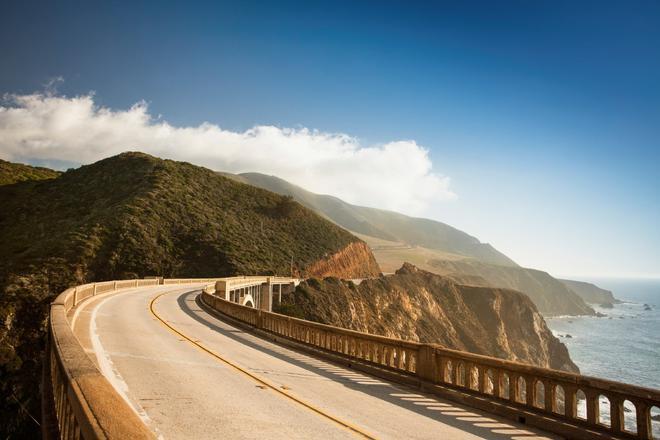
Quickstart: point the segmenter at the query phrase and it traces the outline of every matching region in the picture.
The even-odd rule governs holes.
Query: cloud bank
[[[52,93],[38,93],[27,95],[7,95],[0,107],[0,157],[7,160],[23,160],[30,159],[71,161],[85,164],[129,150],[142,151],[160,157],[186,161],[216,170],[236,173],[252,171],[275,175],[314,192],[333,195],[352,203],[394,210],[412,214],[422,214],[434,203],[456,197],[449,187],[449,179],[433,172],[428,151],[413,141],[395,141],[379,145],[364,146],[354,137],[339,133],[327,133],[301,128],[292,129],[273,126],[256,126],[243,132],[232,132],[210,123],[193,126],[177,127],[150,115],[147,103],[140,102],[125,110],[115,110],[96,105],[93,94],[73,97],[58,96]]]

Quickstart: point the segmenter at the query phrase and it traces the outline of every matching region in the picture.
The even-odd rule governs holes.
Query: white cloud
[[[88,163],[129,150],[138,150],[161,157],[187,161],[213,169],[232,172],[254,171],[275,175],[314,192],[334,195],[353,203],[419,214],[435,202],[456,198],[449,188],[449,179],[434,173],[427,150],[412,141],[395,141],[380,145],[364,146],[355,138],[345,134],[327,133],[301,128],[295,129],[270,126],[256,126],[243,132],[224,130],[215,124],[205,123],[198,126],[176,127],[150,115],[146,103],[138,103],[126,110],[114,110],[96,105],[92,94],[70,98],[47,93],[26,95],[8,95],[0,109],[0,157],[9,160],[31,159],[72,161],[79,163]]]

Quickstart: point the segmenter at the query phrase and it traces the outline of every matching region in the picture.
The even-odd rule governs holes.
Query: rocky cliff
[[[332,276],[347,279],[365,278],[380,275],[380,270],[378,264],[366,243],[359,241],[349,243],[346,247],[327,257],[322,259],[308,267],[305,272],[306,276],[317,277],[323,277]]]
[[[416,341],[437,343],[451,348],[568,371],[578,372],[578,368],[571,360],[565,346],[553,336],[540,313],[527,296],[514,290],[460,285],[449,278],[418,269],[406,263],[395,275],[364,280],[359,285],[334,278],[310,279],[300,285],[293,294],[285,295],[282,303],[275,311],[319,322],[381,335]]]

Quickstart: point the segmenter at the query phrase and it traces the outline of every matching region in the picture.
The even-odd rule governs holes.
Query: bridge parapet
[[[290,317],[233,303],[205,292],[201,298],[206,305],[223,314],[257,329],[307,347],[318,353],[324,353],[344,359],[354,366],[365,365],[370,372],[389,378],[419,385],[428,391],[436,392],[446,397],[572,438],[606,438],[653,439],[651,409],[660,407],[660,391],[632,385],[448,349],[435,344],[424,344],[359,332]],[[586,413],[578,412],[578,400],[586,402]],[[606,402],[610,418],[602,417],[602,402]],[[633,406],[633,413],[626,417],[627,408]]]
[[[118,393],[102,374],[86,353],[75,336],[68,317],[77,305],[93,296],[118,290],[163,284],[213,283],[219,278],[191,279],[165,279],[156,277],[147,279],[117,280],[85,284],[70,288],[61,293],[50,305],[47,347],[42,388],[43,394],[42,431],[44,438],[82,439],[103,439],[112,438],[149,439],[154,437],[136,413]]]
[[[152,434],[137,415],[115,390],[87,355],[75,336],[67,315],[80,302],[95,295],[120,289],[158,284],[158,280],[122,280],[87,284],[68,289],[58,296],[51,304],[49,318],[49,327],[43,385],[44,412],[42,425],[44,438],[87,439],[124,438],[147,439],[153,438]]]

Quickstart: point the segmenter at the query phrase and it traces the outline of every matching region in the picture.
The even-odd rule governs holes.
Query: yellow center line
[[[160,321],[164,326],[177,335],[183,338],[190,343],[220,361],[240,372],[264,386],[316,413],[332,421],[362,437],[375,440],[375,437],[365,432],[359,428],[332,415],[317,407],[270,383],[220,355],[202,344],[186,335],[167,322],[159,315],[155,312],[155,304],[159,298],[173,292],[165,292],[154,297],[150,303],[149,309],[152,315]]]

